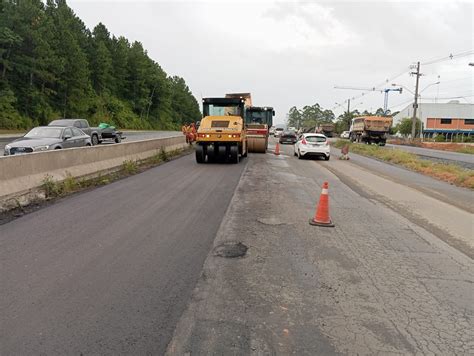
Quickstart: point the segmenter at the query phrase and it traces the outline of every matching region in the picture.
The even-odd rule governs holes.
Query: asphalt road
[[[127,138],[122,142],[128,142],[137,141],[155,138],[160,138],[172,136],[182,133],[178,131],[124,131],[124,136]],[[9,143],[22,136],[18,135],[0,135],[0,154],[3,154],[4,146]],[[104,141],[104,143],[110,144],[113,141]]]
[[[177,322],[185,307],[201,271],[202,265],[215,237],[247,160],[237,165],[197,165],[192,154],[142,173],[94,190],[71,196],[43,209],[24,216],[0,227],[0,255],[1,269],[0,312],[1,318],[0,355],[42,354],[47,355],[76,355],[163,354]]]
[[[457,164],[470,169],[474,169],[474,155],[469,154],[446,151],[417,147],[408,146],[404,145],[399,145],[387,144],[386,147],[395,148],[401,150],[407,151],[415,154],[423,158],[427,159],[431,159],[448,163],[452,163]]]
[[[417,194],[423,204],[431,198],[399,183],[388,181],[381,185],[377,183],[380,179],[351,161],[298,160],[292,153],[290,145],[283,145],[279,157],[272,154],[249,155],[249,161],[214,243],[217,250],[233,241],[249,246],[244,258],[224,258],[215,253],[208,254],[201,276],[188,307],[179,322],[167,351],[168,355],[423,355],[462,355],[473,354],[472,337],[473,315],[472,290],[474,279],[472,259],[443,242],[439,236],[424,228],[427,222],[409,219],[365,186],[361,188],[341,174],[366,173],[368,188],[390,193],[391,197],[398,199],[397,192]],[[314,216],[324,180],[329,182],[329,214],[334,224],[333,228],[312,226],[307,221]],[[448,206],[445,213],[460,210]]]

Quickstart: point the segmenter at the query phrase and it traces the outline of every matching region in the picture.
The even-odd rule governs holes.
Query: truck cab
[[[196,159],[197,163],[212,162],[216,160],[223,161],[230,161],[234,163],[238,163],[241,157],[247,157],[247,139],[245,129],[245,100],[240,98],[203,98],[203,117],[197,132],[196,147]]]

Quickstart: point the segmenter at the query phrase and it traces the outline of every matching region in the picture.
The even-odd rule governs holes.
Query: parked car
[[[45,126],[34,128],[22,137],[6,145],[4,149],[4,155],[15,155],[50,150],[67,148],[88,146],[92,146],[91,138],[81,130],[75,127],[56,127]]]
[[[59,119],[51,121],[48,126],[55,126],[68,127],[72,126],[80,129],[90,136],[93,145],[97,145],[107,139],[110,139],[119,144],[123,138],[124,139],[123,133],[114,127],[109,125],[105,123],[101,123],[98,127],[91,127],[86,119]]]
[[[297,142],[297,136],[295,132],[293,131],[282,131],[284,132],[280,135],[279,142],[281,144],[288,143],[293,144]]]
[[[274,135],[274,137],[280,137],[280,136],[284,130],[284,129],[280,127],[276,127],[278,128],[275,128]]]
[[[330,148],[328,140],[326,136],[322,134],[312,133],[303,133],[298,139],[294,146],[294,155],[301,159],[304,157],[312,156],[315,157],[322,157],[326,160],[330,160]]]
[[[350,131],[343,131],[340,136],[340,138],[347,139],[349,139],[350,135]]]
[[[78,128],[91,137],[92,145],[96,145],[102,142],[102,137],[101,130],[96,127],[90,127],[87,120],[79,119],[57,119],[59,120],[54,120],[49,123],[48,126],[69,127],[74,127]]]

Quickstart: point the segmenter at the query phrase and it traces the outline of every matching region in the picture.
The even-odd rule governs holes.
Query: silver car
[[[78,128],[72,127],[35,127],[22,137],[6,145],[4,151],[4,155],[15,155],[50,150],[77,147],[92,146],[91,138]]]

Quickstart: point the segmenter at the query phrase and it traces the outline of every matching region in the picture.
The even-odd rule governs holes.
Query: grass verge
[[[338,140],[332,145],[337,148],[342,148],[344,145],[349,144],[351,152],[370,157],[373,157],[384,161],[402,166],[409,169],[441,180],[461,187],[469,188],[474,190],[474,171],[462,168],[456,165],[433,162],[419,158],[414,154],[400,150],[372,145],[357,144],[351,143],[345,140]]]

